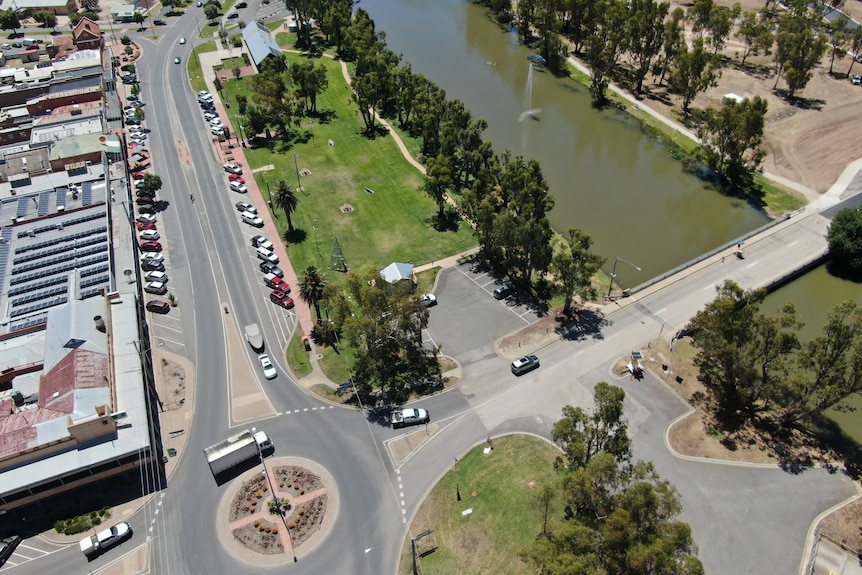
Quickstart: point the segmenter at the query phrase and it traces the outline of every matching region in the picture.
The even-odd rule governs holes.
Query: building
[[[256,21],[253,21],[246,25],[242,32],[243,39],[248,49],[252,62],[257,72],[261,63],[268,58],[272,56],[278,57],[282,55],[280,48],[267,27]]]
[[[415,292],[416,283],[413,272],[415,267],[409,263],[399,263],[395,262],[384,268],[380,273],[385,282],[384,288],[387,293],[391,295],[405,295]]]
[[[134,4],[130,4],[126,5],[111,6],[111,17],[114,22],[133,22],[137,10]]]
[[[24,11],[30,14],[40,11],[49,11],[56,15],[68,15],[77,11],[77,5],[76,0],[15,0],[14,5],[20,11]]]
[[[103,46],[103,39],[99,25],[84,16],[72,30],[72,39],[74,44],[78,50],[84,50],[89,49],[100,50]]]

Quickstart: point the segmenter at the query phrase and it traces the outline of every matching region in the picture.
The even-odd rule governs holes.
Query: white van
[[[258,258],[264,261],[267,261],[274,264],[278,264],[279,260],[278,256],[271,251],[267,249],[259,246],[256,250],[256,254]]]
[[[242,221],[247,224],[256,227],[263,227],[264,223],[262,219],[256,214],[250,212],[244,211],[240,215]]]

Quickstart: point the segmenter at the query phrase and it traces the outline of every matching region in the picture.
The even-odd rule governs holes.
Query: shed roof
[[[242,31],[243,38],[249,50],[250,55],[256,66],[259,66],[269,55],[278,56],[282,53],[280,48],[272,36],[268,28],[256,21],[251,21]]]

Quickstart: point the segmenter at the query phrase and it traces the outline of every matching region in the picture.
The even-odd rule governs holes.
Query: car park
[[[263,247],[270,250],[273,250],[273,244],[265,236],[261,235],[256,235],[251,238],[251,245],[254,247]]]
[[[511,284],[503,284],[496,288],[493,292],[493,297],[498,300],[502,300],[516,292],[515,287]]]
[[[165,314],[170,311],[170,305],[168,302],[161,300],[149,300],[146,305],[146,309],[151,312]]]
[[[242,175],[243,171],[241,167],[236,164],[232,163],[227,163],[223,165],[224,171],[230,173],[238,175]]]
[[[144,277],[145,280],[149,282],[158,282],[165,283],[169,280],[165,272],[161,270],[153,270],[147,272]]]
[[[166,26],[167,24],[168,23],[164,20],[160,19],[157,19],[152,22],[157,26]]]
[[[248,188],[245,184],[234,181],[228,183],[231,190],[240,193],[244,194],[248,192]]]
[[[141,213],[136,218],[136,222],[149,222],[156,223],[157,219],[155,215],[151,214]]]
[[[258,357],[258,361],[266,379],[268,380],[273,379],[277,376],[277,372],[272,362],[267,354],[260,354]]]
[[[258,213],[256,208],[250,202],[240,201],[235,203],[236,209],[241,212],[245,212],[246,211],[254,214]]]
[[[540,364],[539,359],[536,355],[528,355],[516,360],[511,365],[511,370],[514,375],[521,375],[532,370],[538,368]]]
[[[242,212],[240,215],[242,221],[247,224],[256,227],[263,227],[264,223],[262,219],[256,214],[249,212]]]
[[[274,264],[279,264],[279,257],[270,250],[260,247],[255,250],[256,255],[259,259],[264,261],[268,261]]]
[[[164,271],[165,269],[164,265],[162,261],[154,260],[141,260],[141,269],[146,272],[153,271]]]
[[[294,305],[292,298],[287,294],[281,291],[275,290],[270,293],[270,300],[274,303],[286,309],[291,309]]]
[[[176,64],[180,64],[181,62],[181,61],[180,57],[175,57],[174,59],[174,63]]]
[[[283,270],[278,266],[268,261],[264,261],[259,264],[260,271],[266,274],[270,273],[275,275],[281,278],[284,274]]]
[[[145,292],[158,295],[164,295],[167,291],[167,286],[163,282],[153,281],[145,284],[144,289]]]
[[[155,241],[145,241],[140,244],[140,250],[144,252],[159,252],[163,250],[162,246],[159,242]]]
[[[437,304],[437,300],[436,295],[430,293],[426,294],[422,294],[419,298],[419,304],[425,307],[429,307],[433,306]]]
[[[158,231],[154,230],[143,230],[138,233],[140,238],[144,240],[151,241],[155,241],[160,239],[160,235]]]

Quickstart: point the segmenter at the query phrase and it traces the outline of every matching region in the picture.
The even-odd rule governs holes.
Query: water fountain
[[[542,109],[532,108],[532,100],[533,78],[534,69],[533,62],[530,61],[525,91],[525,96],[526,110],[519,115],[519,122],[522,122],[528,118],[538,121],[539,120],[538,115]]]

